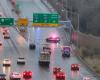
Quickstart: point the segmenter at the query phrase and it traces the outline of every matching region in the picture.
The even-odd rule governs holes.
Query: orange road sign
[[[28,19],[24,18],[19,18],[17,21],[17,25],[20,26],[27,26],[28,24]]]

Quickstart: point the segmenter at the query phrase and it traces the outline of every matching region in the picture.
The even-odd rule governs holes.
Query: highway
[[[25,70],[31,70],[33,72],[33,76],[32,80],[55,80],[55,79],[52,72],[53,71],[53,67],[60,67],[65,71],[66,75],[66,80],[82,80],[83,77],[89,76],[93,79],[90,80],[98,80],[90,70],[80,62],[74,54],[75,53],[72,53],[70,58],[62,58],[61,50],[61,46],[70,44],[69,43],[69,39],[70,37],[68,32],[65,32],[63,28],[35,28],[32,27],[28,28],[28,32],[27,37],[28,41],[23,38],[23,37],[19,35],[17,31],[14,30],[16,29],[10,28],[10,39],[6,40],[3,39],[2,33],[0,33],[0,41],[1,39],[3,43],[3,47],[0,47],[0,63],[1,61],[0,68],[0,72],[5,72],[7,74],[14,71],[15,73],[15,71],[19,72],[23,72]],[[21,16],[26,18],[31,19],[32,17],[33,12],[46,13],[50,13],[46,7],[39,1],[41,0],[16,0],[19,2],[21,11]],[[38,64],[39,57],[42,50],[42,48],[43,44],[47,44],[46,43],[45,39],[48,37],[53,35],[54,34],[60,37],[61,39],[60,43],[56,44],[50,44],[50,45],[52,49],[51,59],[50,64],[50,68],[41,68]],[[7,68],[7,69],[2,68],[2,60],[6,58],[10,58],[12,62],[11,68]],[[70,66],[72,63],[76,63],[80,64],[80,71],[77,73],[72,73],[70,70]],[[16,61],[19,56],[22,56],[26,58],[26,65],[24,66],[19,66]],[[29,43],[33,43],[34,41],[36,45],[36,50],[32,51],[28,49],[28,47]],[[9,14],[8,13],[8,11],[5,10],[6,15],[7,14],[13,17],[16,15],[12,16],[11,12],[9,11]],[[11,7],[10,4],[11,3],[7,3],[10,5],[7,5]],[[4,3],[5,5],[6,0],[3,1],[5,1]],[[2,6],[4,7],[3,4]]]

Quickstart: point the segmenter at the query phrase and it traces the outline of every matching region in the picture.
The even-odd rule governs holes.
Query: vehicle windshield
[[[23,58],[18,58],[21,59],[25,59]]]
[[[64,47],[63,50],[65,51],[70,52],[70,47]]]

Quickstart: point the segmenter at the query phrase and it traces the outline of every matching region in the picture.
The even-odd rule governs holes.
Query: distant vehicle
[[[61,68],[59,68],[55,67],[54,69],[53,67],[53,74],[55,75],[61,71]]]
[[[10,0],[13,6],[14,5],[15,7],[16,3],[16,0]]]
[[[21,80],[21,74],[16,72],[12,72],[10,75],[10,80]]]
[[[62,56],[65,57],[70,57],[70,54],[71,50],[70,46],[63,46],[62,51]]]
[[[30,71],[24,71],[23,73],[23,77],[24,79],[28,79],[32,78],[32,72]]]
[[[65,73],[61,71],[62,72],[58,72],[56,75],[56,80],[65,80]]]
[[[49,66],[50,62],[50,53],[48,52],[41,52],[40,54],[39,63],[40,65],[45,66]]]
[[[9,34],[9,30],[3,30],[3,35]]]
[[[45,52],[49,52],[51,55],[51,48],[47,46],[43,46],[43,51]]]
[[[0,80],[6,80],[6,74],[2,73],[0,73]]]
[[[50,37],[45,40],[48,42],[56,43],[60,42],[60,38],[58,37]]]
[[[3,62],[3,66],[9,67],[10,65],[11,67],[11,63],[10,59],[4,59]]]
[[[9,39],[10,37],[11,36],[7,33],[5,34],[4,35],[4,39]]]
[[[5,27],[2,28],[3,30],[4,31],[8,33],[9,33],[9,28]]]
[[[29,45],[29,49],[32,50],[34,50],[36,47],[36,45],[32,43]]]
[[[0,46],[2,46],[2,42],[0,40]]]
[[[79,64],[71,64],[71,70],[74,71],[79,71]]]
[[[27,30],[23,27],[22,26],[19,30],[21,31],[19,32],[26,32]]]
[[[70,57],[70,53],[66,51],[63,51],[62,54],[63,57]]]
[[[17,59],[17,64],[24,65],[25,65],[25,61],[26,63],[25,58],[21,57],[20,57]]]
[[[83,80],[92,80],[88,77],[83,77]]]

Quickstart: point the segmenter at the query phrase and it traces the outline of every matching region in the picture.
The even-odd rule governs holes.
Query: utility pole
[[[78,20],[77,24],[78,22],[77,33],[77,47],[79,47],[79,30],[80,24],[79,19],[80,17],[78,12],[77,16]]]
[[[68,17],[71,21],[72,19],[72,3],[71,5],[72,1],[70,0],[66,0],[67,2],[66,1],[66,6],[68,13],[67,11]]]

